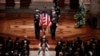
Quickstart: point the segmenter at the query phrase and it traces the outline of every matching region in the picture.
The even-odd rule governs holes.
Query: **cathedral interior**
[[[38,44],[39,45],[40,41],[41,43],[40,39],[36,39],[35,33],[35,23],[34,19],[35,9],[37,9],[37,8],[41,11],[45,10],[42,8],[46,7],[46,9],[49,13],[52,9],[52,7],[57,6],[59,7],[61,13],[60,14],[55,33],[55,40],[53,39],[52,38],[50,30],[50,27],[47,27],[45,31],[45,35],[47,40],[50,47],[49,48],[48,47],[49,51],[54,51],[49,53],[51,54],[49,56],[55,56],[55,54],[53,54],[56,52],[55,50],[57,43],[61,40],[62,40],[68,44],[70,41],[70,43],[74,43],[74,46],[75,48],[75,43],[77,40],[78,37],[82,42],[81,46],[83,47],[85,42],[89,42],[91,45],[91,41],[93,42],[92,44],[94,44],[95,43],[98,50],[99,49],[100,50],[100,0],[0,0],[0,48],[1,46],[0,51],[0,56],[11,56],[11,54],[9,54],[9,52],[11,49],[8,51],[4,49],[3,52],[1,49],[5,48],[7,47],[4,47],[5,42],[9,39],[11,39],[13,43],[14,43],[16,42],[14,41],[18,38],[21,43],[22,46],[24,44],[22,43],[27,37],[28,42],[27,42],[29,46],[27,48],[29,48],[25,51],[35,51],[39,50]],[[81,18],[85,18],[85,23],[80,26],[79,27],[80,24],[77,19],[75,19],[75,15],[77,14],[77,11],[81,11],[79,9],[82,4],[84,4],[86,11],[86,13],[84,13],[85,16]],[[38,56],[33,54],[28,53],[28,55],[22,55],[23,53],[20,55],[20,52],[19,55],[16,55],[17,51],[15,50],[13,50],[14,55],[19,56]],[[95,53],[91,51],[93,53],[93,56],[98,56],[100,55],[100,54],[97,53],[99,52],[97,49],[96,51],[95,50],[96,54]],[[43,36],[43,33],[41,29],[40,30],[40,38],[44,37]],[[63,52],[57,56],[68,56],[66,55],[68,54],[64,55],[64,52]],[[7,49],[12,48],[14,49],[14,44],[13,44],[11,48],[11,46]],[[86,54],[82,56],[89,56],[89,55]],[[26,48],[23,49],[22,48],[21,46],[21,50],[23,50]],[[66,53],[70,53],[67,51],[66,51]],[[78,50],[77,48],[75,51]],[[75,55],[77,56],[79,54]],[[44,55],[47,56],[49,55]],[[79,23],[79,25],[77,24]],[[78,44],[80,44],[79,42]],[[20,51],[22,52],[24,51]],[[71,56],[70,54],[69,56]],[[4,54],[1,54],[2,53]]]

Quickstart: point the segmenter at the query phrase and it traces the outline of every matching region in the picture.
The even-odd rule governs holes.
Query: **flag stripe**
[[[42,26],[51,26],[52,22],[51,24],[50,16],[46,13],[45,15],[44,13],[40,15],[40,20],[39,25]]]

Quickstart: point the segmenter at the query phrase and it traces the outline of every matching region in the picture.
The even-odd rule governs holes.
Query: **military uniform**
[[[52,26],[50,28],[53,41],[54,39],[55,41],[55,34],[57,26],[58,20],[58,18],[55,10],[51,12],[51,18]]]
[[[39,26],[40,14],[38,8],[36,11],[35,9],[34,20],[35,31],[35,35],[36,39],[39,39],[40,37],[40,26]]]
[[[58,18],[57,21],[58,21],[61,13],[60,8],[57,6],[54,7]]]

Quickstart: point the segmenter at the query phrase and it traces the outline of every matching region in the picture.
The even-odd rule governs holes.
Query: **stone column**
[[[90,10],[91,14],[95,15],[98,14],[99,10],[100,10],[99,7],[100,4],[97,2],[100,0],[91,0],[90,3],[91,3],[90,6]]]
[[[100,28],[100,0],[91,0],[90,11],[90,12],[94,18],[95,16],[97,20],[96,24],[96,28]]]

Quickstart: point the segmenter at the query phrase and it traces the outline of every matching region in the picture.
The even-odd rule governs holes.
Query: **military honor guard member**
[[[51,35],[52,39],[55,40],[55,34],[58,23],[58,18],[55,10],[53,9],[52,8],[51,14],[51,18],[52,26],[50,27]]]
[[[60,6],[54,6],[56,13],[58,17],[59,20],[61,12],[61,11],[59,7]]]
[[[40,10],[38,9],[36,9],[34,15],[34,23],[35,31],[35,35],[36,39],[39,39],[40,37],[40,28],[39,24],[40,16]]]

